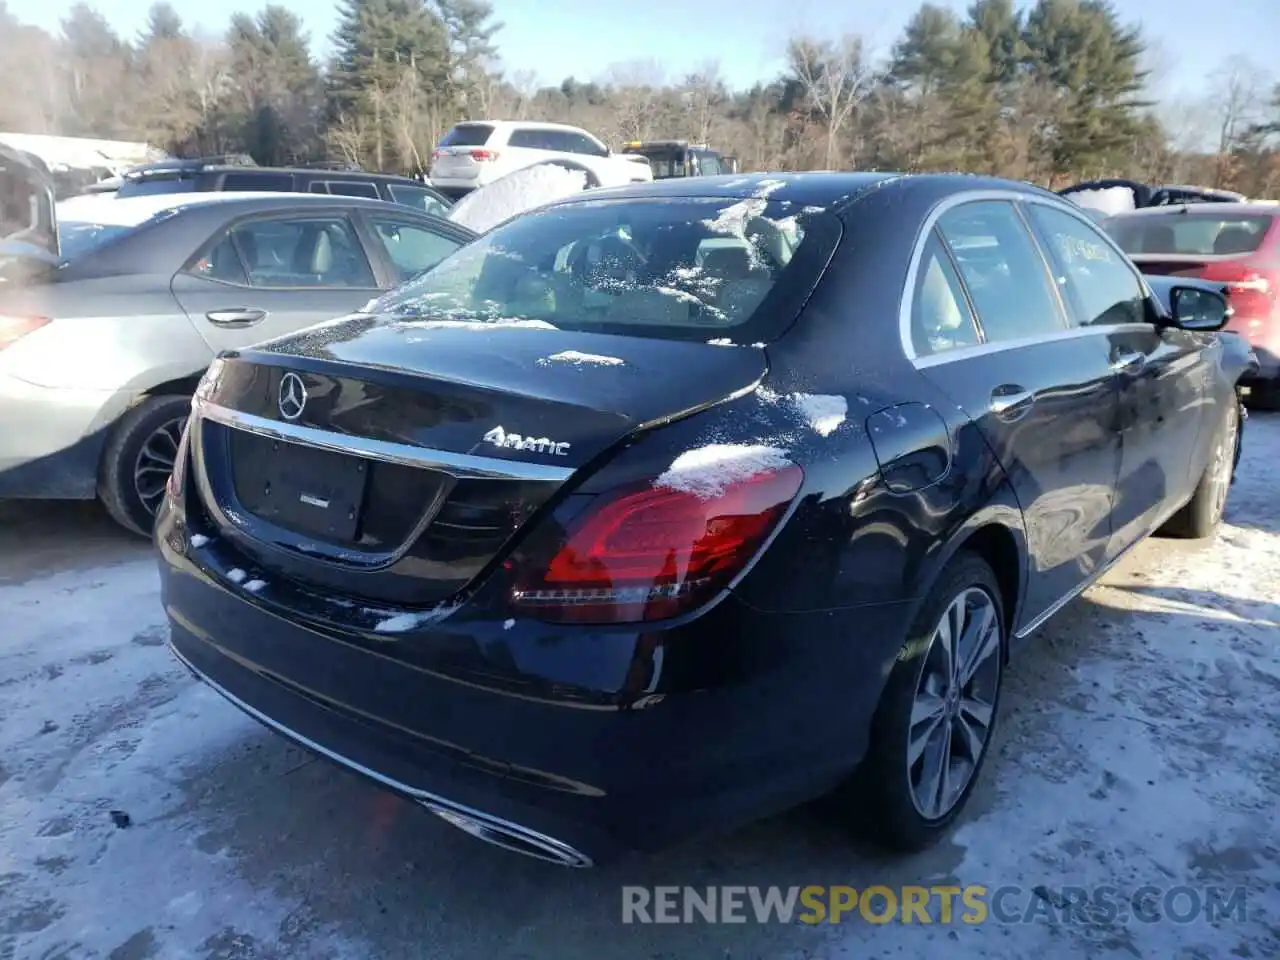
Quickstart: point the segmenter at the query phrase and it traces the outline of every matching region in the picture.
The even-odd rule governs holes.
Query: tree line
[[[425,168],[440,136],[457,120],[491,118],[561,121],[586,127],[615,146],[630,139],[677,138],[709,143],[738,157],[743,170],[826,169],[962,170],[997,174],[1049,185],[1105,176],[1217,186],[1259,197],[1280,194],[1280,83],[1259,68],[1231,60],[1205,82],[1206,98],[1177,111],[1178,123],[1161,120],[1176,106],[1162,101],[1162,81],[1139,26],[1125,23],[1109,0],[1039,0],[1017,11],[1012,0],[975,0],[962,16],[934,3],[922,3],[888,54],[876,56],[861,36],[794,37],[787,44],[787,69],[744,90],[729,89],[715,64],[673,79],[655,62],[617,63],[602,77],[541,86],[534,75],[504,73],[500,61],[501,27],[488,0],[340,0],[331,56],[321,63],[301,20],[287,8],[268,3],[256,15],[236,14],[221,36],[192,31],[168,2],[156,3],[137,38],[122,37],[102,12],[83,2],[70,9],[57,35],[18,21],[0,0],[0,131],[143,140],[182,157],[245,152],[264,165],[334,160],[373,170],[412,172]]]

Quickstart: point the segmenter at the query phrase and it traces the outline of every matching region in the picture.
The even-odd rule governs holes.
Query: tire
[[[1240,450],[1241,415],[1238,403],[1233,403],[1229,407],[1215,437],[1208,463],[1198,482],[1190,501],[1170,519],[1160,531],[1163,535],[1186,539],[1204,539],[1213,535],[1221,521]]]
[[[98,497],[111,517],[123,527],[140,536],[150,536],[157,508],[163,497],[169,471],[162,469],[166,458],[170,467],[176,454],[178,439],[190,413],[191,401],[187,396],[164,395],[146,398],[127,411],[116,423],[106,444],[99,467]]]
[[[922,606],[889,677],[874,716],[868,752],[851,787],[850,823],[872,843],[895,852],[917,852],[937,843],[964,808],[981,773],[997,720],[1007,647],[1005,611],[997,579],[989,564],[972,552],[962,551],[948,564]],[[960,685],[961,695],[938,695],[946,664],[941,628],[958,609],[962,615],[961,636],[972,627],[973,639],[963,650],[982,651],[969,685]],[[966,777],[960,786],[952,781],[945,800],[930,807],[926,764],[939,758],[943,732],[949,734],[949,775]],[[913,718],[927,697],[937,709],[930,738],[921,737],[929,722]],[[922,740],[927,746],[913,762],[911,754]],[[980,731],[976,719],[981,715],[987,721]],[[978,735],[972,740],[965,736],[966,728]],[[956,754],[967,755],[967,768]]]

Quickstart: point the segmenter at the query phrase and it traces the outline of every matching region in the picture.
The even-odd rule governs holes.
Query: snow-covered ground
[[[146,546],[116,534],[92,509],[78,506],[0,512],[0,960],[223,958],[671,958],[839,957],[1142,958],[1268,957],[1280,955],[1280,832],[1275,818],[1280,779],[1280,511],[1275,466],[1280,460],[1280,416],[1254,416],[1225,528],[1209,546],[1153,540],[1039,633],[1013,665],[1004,703],[1001,739],[966,822],[941,848],[891,864],[868,858],[807,812],[793,814],[720,839],[591,871],[560,870],[494,850],[263,731],[177,668],[166,651],[153,567]],[[980,925],[734,925],[620,926],[623,884],[898,885],[949,881],[1021,888],[1004,905],[1018,911],[1062,898],[1064,887],[1246,888],[1246,919],[1210,923],[1078,922]]]

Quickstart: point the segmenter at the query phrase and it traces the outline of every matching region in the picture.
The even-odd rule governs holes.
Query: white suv
[[[488,184],[516,170],[542,163],[554,162],[586,173],[587,187],[614,186],[653,180],[653,173],[646,160],[638,155],[617,154],[585,130],[561,124],[506,121],[468,121],[456,125],[443,137],[433,155],[429,178],[433,187],[455,197]]]

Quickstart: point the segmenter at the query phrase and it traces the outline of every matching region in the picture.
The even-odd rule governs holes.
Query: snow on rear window
[[[1178,209],[1171,209],[1169,213],[1143,214],[1109,220],[1104,227],[1122,249],[1130,255],[1150,254],[1200,256],[1219,256],[1252,253],[1258,249],[1274,218],[1267,216],[1229,216],[1214,214],[1185,213]]]
[[[624,333],[648,337],[710,340],[748,322],[783,279],[806,242],[813,213],[798,212],[795,204],[763,198],[663,198],[588,199],[544,208],[505,223],[460,250],[417,279],[385,296],[376,305],[378,313],[414,317],[482,320],[519,318],[546,321],[561,329]],[[795,286],[801,287],[817,277],[803,276]]]
[[[466,123],[456,125],[440,140],[439,147],[458,146],[482,146],[487,143],[494,130],[493,126],[485,124]]]

